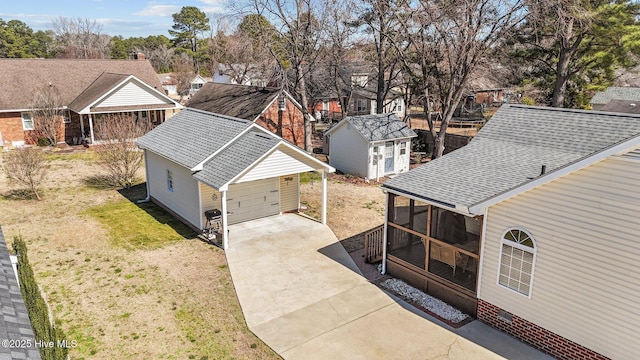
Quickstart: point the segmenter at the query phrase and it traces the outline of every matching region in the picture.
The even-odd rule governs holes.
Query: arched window
[[[499,284],[526,296],[530,297],[531,291],[536,250],[535,242],[530,233],[525,230],[516,228],[506,230],[502,237],[501,244],[501,253],[498,280]]]

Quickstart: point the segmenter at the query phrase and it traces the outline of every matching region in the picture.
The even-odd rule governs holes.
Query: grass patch
[[[94,152],[90,152],[84,151],[86,152],[70,153],[62,153],[52,152],[46,153],[47,160],[53,161],[57,160],[68,161],[79,161],[77,160],[85,161],[89,163],[95,162],[96,158]]]
[[[312,171],[312,172],[301,173],[300,176],[300,183],[303,184],[313,183],[322,181],[322,178],[320,174]]]
[[[149,249],[157,248],[184,239],[196,237],[195,232],[153,203],[136,204],[126,200],[115,202],[97,206],[87,209],[85,213],[95,218],[107,228],[113,245],[131,250],[144,248]]]

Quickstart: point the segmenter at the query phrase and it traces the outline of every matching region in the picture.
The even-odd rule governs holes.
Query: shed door
[[[268,216],[280,214],[279,198],[279,185],[278,178],[265,179],[230,185],[229,192],[227,199],[228,223],[232,224]]]
[[[385,145],[385,173],[390,173],[394,172],[394,142],[386,142]]]

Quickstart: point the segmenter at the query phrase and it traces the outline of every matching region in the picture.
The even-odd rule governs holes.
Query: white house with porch
[[[330,166],[316,159],[311,155],[250,121],[221,115],[195,109],[187,108],[139,139],[136,144],[145,152],[145,161],[148,199],[162,206],[196,231],[204,230],[206,222],[205,211],[219,209],[222,217],[222,244],[224,249],[228,249],[228,225],[287,212],[297,212],[300,206],[300,174],[312,171],[322,174],[322,205],[320,221],[326,225],[327,183],[327,174],[336,170]]]

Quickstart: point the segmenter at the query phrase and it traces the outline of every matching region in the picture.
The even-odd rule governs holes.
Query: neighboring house
[[[260,66],[252,64],[218,64],[218,70],[213,74],[212,81],[216,83],[230,84],[234,84],[265,87],[269,82],[269,78],[264,75],[266,73],[265,69]]]
[[[629,113],[640,113],[640,88],[634,87],[608,87],[605,91],[596,93],[590,103],[593,110],[612,112]]]
[[[504,104],[468,145],[385,182],[382,186],[387,195],[387,212],[383,270],[447,301],[486,322],[559,358],[630,359],[640,353],[637,330],[640,319],[640,241],[640,116],[556,108],[532,107]]]
[[[368,88],[354,88],[351,92],[351,97],[348,115],[356,115],[375,114],[377,106],[376,96],[376,92]],[[383,113],[394,113],[401,119],[405,117],[406,113],[406,108],[403,95],[401,92],[394,90],[390,90],[384,102]]]
[[[310,112],[314,117],[316,121],[321,122],[329,122],[338,121],[343,118],[343,114],[342,107],[339,100],[337,96],[333,94],[327,94],[327,95],[318,97],[315,102],[315,104],[311,107]]]
[[[178,85],[178,81],[169,74],[162,74],[157,76],[159,77],[159,78],[166,95],[173,97],[178,96],[178,92],[177,89]]]
[[[304,148],[305,135],[304,116],[301,106],[287,91],[281,89],[229,84],[207,83],[199,92],[190,99],[186,106],[223,115],[235,117],[251,121],[280,136],[299,147]]]
[[[57,137],[58,142],[78,143],[85,139],[93,143],[95,139],[94,128],[97,122],[103,121],[110,114],[128,114],[154,125],[161,123],[183,107],[165,95],[157,75],[149,62],[145,60],[80,60],[58,59],[0,59],[0,77],[4,79],[6,86],[0,87],[0,145],[8,147],[35,144],[42,135],[30,113],[36,92],[47,87],[54,87],[60,96],[63,113]]]
[[[329,138],[329,165],[346,174],[350,174],[369,179],[375,179],[408,171],[410,163],[411,139],[418,135],[394,114],[380,114],[376,115],[349,116],[325,132],[325,136]]]
[[[24,302],[14,266],[8,251],[6,242],[0,227],[0,315],[0,336],[2,340],[10,343],[3,343],[0,349],[0,359],[22,359],[37,360],[41,359],[27,309]]]
[[[208,210],[217,209],[221,211],[223,229],[228,229],[228,225],[254,219],[298,210],[300,202],[299,193],[300,173],[315,171],[322,173],[322,198],[321,221],[326,224],[326,174],[335,170],[302,150],[250,121],[225,116],[195,109],[187,108],[168,121],[137,140],[137,145],[144,150],[148,198],[168,210],[187,225],[198,231],[204,229],[206,219],[203,213]],[[229,240],[227,231],[223,231],[223,245],[226,250]]]
[[[193,96],[195,94],[208,82],[207,79],[198,74],[196,74],[196,75],[190,82],[190,84],[189,95]]]

